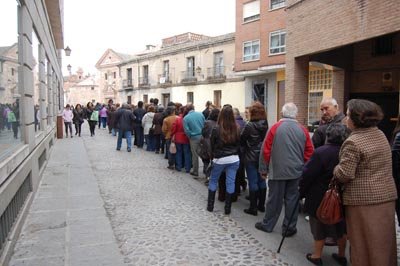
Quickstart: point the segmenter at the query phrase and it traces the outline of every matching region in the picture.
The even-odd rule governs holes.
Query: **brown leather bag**
[[[316,213],[318,219],[324,224],[331,225],[336,224],[343,219],[342,206],[339,190],[338,182],[333,177],[329,185],[329,189],[325,192],[324,196]]]

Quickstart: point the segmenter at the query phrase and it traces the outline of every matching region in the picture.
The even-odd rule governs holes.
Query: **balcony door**
[[[224,67],[223,52],[217,52],[215,53],[214,54],[214,70],[213,72],[214,76],[220,76],[224,74]]]
[[[132,86],[132,68],[128,68],[127,71],[127,84],[128,86]]]
[[[188,57],[187,60],[187,75],[186,75],[188,78],[196,76],[195,75],[195,58],[193,57]]]
[[[163,60],[163,76],[165,79],[165,81],[169,81],[169,60],[165,60],[164,62]]]

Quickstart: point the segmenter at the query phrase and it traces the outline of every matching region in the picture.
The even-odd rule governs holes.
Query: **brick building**
[[[286,13],[284,8],[286,5],[286,0],[236,0],[236,25],[235,48],[235,75],[245,77],[245,97],[244,101],[246,106],[250,105],[254,100],[259,100],[267,107],[268,115],[268,121],[273,122],[279,118],[280,109],[284,102],[285,88],[285,78],[286,28]]]
[[[395,0],[384,0],[380,1],[366,0],[353,1],[341,0],[320,1],[316,0],[288,0],[286,8],[287,16],[287,23],[286,86],[285,100],[296,102],[299,108],[299,121],[305,124],[313,121],[308,121],[309,105],[308,92],[311,81],[309,73],[312,65],[322,65],[331,70],[332,95],[338,100],[340,108],[344,111],[346,102],[353,98],[364,98],[375,102],[381,106],[385,113],[385,118],[380,127],[388,137],[395,124],[393,120],[397,115],[399,110],[400,46],[400,17],[398,13],[399,2]]]

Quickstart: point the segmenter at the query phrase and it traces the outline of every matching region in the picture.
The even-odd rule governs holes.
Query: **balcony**
[[[186,84],[192,84],[197,83],[197,78],[192,70],[188,70],[190,71],[182,71],[181,74],[181,83]]]
[[[139,86],[142,87],[150,87],[149,78],[148,76],[143,76],[145,77],[139,77]]]
[[[124,79],[123,82],[123,89],[128,90],[134,89],[133,88],[133,80],[131,79]]]
[[[226,79],[225,71],[225,67],[223,66],[215,66],[217,67],[209,68],[207,70],[207,81],[212,82],[224,82]]]
[[[172,83],[171,76],[169,73],[165,73],[163,74],[159,74],[158,77],[158,83],[160,87],[166,87],[171,86]]]

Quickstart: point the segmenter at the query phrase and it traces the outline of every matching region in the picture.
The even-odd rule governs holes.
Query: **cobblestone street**
[[[91,197],[80,199],[86,211],[78,207],[77,195],[69,201],[75,204],[65,217],[61,215],[51,219],[53,225],[44,225],[51,214],[37,207],[48,197],[62,198],[62,194],[55,195],[42,186],[49,183],[50,178],[58,178],[44,173],[44,178],[34,201],[15,250],[11,265],[117,265],[111,258],[105,260],[89,258],[97,256],[92,249],[98,245],[105,245],[111,249],[97,249],[105,257],[109,253],[123,261],[124,265],[309,265],[304,255],[312,250],[312,239],[308,224],[302,215],[298,216],[298,234],[285,240],[280,254],[275,253],[281,239],[280,220],[273,233],[269,234],[256,230],[254,224],[262,219],[262,213],[256,217],[244,214],[243,210],[249,203],[243,198],[247,192],[241,195],[238,202],[233,204],[232,214],[228,216],[223,214],[223,204],[217,201],[214,212],[210,213],[206,211],[207,189],[202,178],[196,180],[192,176],[167,169],[167,162],[162,156],[135,147],[130,154],[126,150],[126,142],[120,151],[116,151],[116,137],[112,137],[106,130],[96,130],[96,136],[91,138],[85,128],[82,138],[64,139],[57,142],[48,167],[59,173],[70,172],[70,180],[80,181],[85,185],[77,184],[77,191],[82,195],[88,192]],[[62,241],[62,245],[50,245],[59,249],[58,257],[53,255],[52,264],[42,258],[32,250],[34,239],[42,241]],[[325,247],[323,257],[324,265],[336,265],[330,254],[337,251],[335,247]],[[100,208],[92,206],[97,199],[94,194],[97,184],[100,197],[100,205],[104,205],[106,213]],[[51,206],[52,211],[61,212],[65,207],[62,203],[60,207]],[[34,234],[45,231],[52,234],[43,238]],[[80,155],[74,159],[67,154],[73,151]],[[74,167],[74,163],[86,165],[87,171],[80,167]],[[77,236],[73,235],[74,226],[82,226],[77,232]],[[77,215],[86,216],[84,220],[75,220]],[[103,221],[102,212],[107,223],[99,225],[98,220]],[[52,160],[56,160],[60,167],[56,170]],[[89,239],[87,230],[92,230],[94,226],[93,234]],[[46,214],[38,226],[38,215],[42,216]],[[92,253],[83,251],[89,247]],[[93,183],[91,187],[87,184],[88,180]],[[83,240],[78,236],[83,235],[87,236]],[[51,253],[51,247],[47,247],[47,252]],[[60,232],[58,239],[54,232]],[[119,248],[113,246],[110,241],[115,243]],[[91,180],[90,175],[96,177]],[[115,237],[109,235],[111,231]]]

